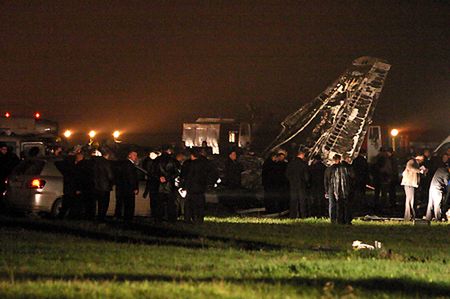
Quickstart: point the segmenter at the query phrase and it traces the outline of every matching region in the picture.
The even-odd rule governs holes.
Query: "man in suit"
[[[290,218],[299,218],[297,217],[305,218],[309,216],[309,208],[307,204],[307,195],[306,190],[309,184],[310,176],[309,172],[308,165],[305,160],[305,150],[302,148],[300,148],[296,157],[289,163],[286,171],[286,175],[289,181],[291,195],[290,199],[289,212]]]
[[[155,222],[161,222],[166,216],[168,221],[175,222],[177,218],[176,196],[177,188],[175,185],[175,180],[180,174],[181,165],[173,156],[173,149],[169,146],[164,146],[162,155],[155,159],[152,175],[159,179],[158,195],[154,198],[153,197],[155,210],[153,214]]]
[[[119,218],[123,217],[126,222],[131,221],[133,218],[135,210],[135,197],[138,193],[139,189],[139,182],[138,178],[137,169],[135,166],[138,160],[138,155],[136,151],[132,150],[128,154],[127,159],[119,164],[117,171],[116,186],[116,205],[115,216]]]
[[[183,165],[181,173],[182,188],[186,190],[187,194],[185,205],[185,221],[188,223],[203,223],[205,212],[205,193],[208,185],[208,181],[210,181],[210,177],[214,173],[210,171],[209,162],[207,159],[202,159],[197,150],[192,150],[189,161],[188,159]]]
[[[98,209],[98,219],[102,221],[105,219],[109,207],[110,197],[110,192],[112,189],[114,179],[112,165],[110,160],[109,162],[109,153],[104,151],[103,155],[99,155],[97,150],[92,158],[93,162],[93,195],[97,203]]]

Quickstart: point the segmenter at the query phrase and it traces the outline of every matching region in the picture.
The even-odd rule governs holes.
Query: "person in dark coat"
[[[116,192],[117,196],[115,216],[120,219],[123,215],[124,220],[128,222],[132,220],[134,216],[135,210],[135,197],[139,191],[139,182],[137,170],[135,166],[138,160],[138,156],[137,152],[132,150],[128,153],[127,160],[121,162],[115,167],[119,167],[116,170],[117,175],[116,180]]]
[[[307,200],[307,189],[309,184],[310,178],[309,170],[308,165],[305,160],[305,150],[301,148],[298,151],[297,156],[288,164],[286,172],[286,177],[288,178],[290,187],[290,193],[289,216],[292,218],[297,218],[299,217],[304,218],[308,217],[310,213]]]
[[[367,208],[366,195],[366,185],[369,184],[369,165],[364,152],[360,151],[358,155],[353,161],[352,165],[355,176],[354,184],[353,203],[353,210],[356,211],[362,212],[363,208]]]
[[[3,193],[5,192],[6,188],[5,180],[11,173],[14,168],[20,161],[18,157],[10,150],[8,148],[6,144],[4,143],[0,143],[0,201],[1,201],[3,197]]]
[[[97,203],[98,217],[99,220],[104,220],[106,216],[109,207],[110,199],[110,193],[112,189],[114,182],[114,176],[111,161],[109,161],[109,154],[105,152],[102,156],[97,155],[92,157],[93,163],[93,196],[96,200]]]
[[[433,219],[433,215],[436,221],[440,221],[442,218],[442,212],[441,208],[447,187],[450,177],[450,167],[442,167],[437,169],[432,179],[430,184],[428,205],[427,207],[426,218],[429,222]]]
[[[324,164],[320,155],[313,156],[312,164],[309,166],[310,182],[310,187],[309,192],[310,200],[311,216],[321,217],[327,215],[327,204],[325,196],[324,179],[324,175],[326,168]]]
[[[349,201],[349,197],[351,193],[351,180],[355,177],[351,172],[351,168],[347,167],[341,163],[341,156],[336,154],[333,158],[333,165],[326,169],[325,174],[324,181],[326,196],[329,200],[329,215],[332,223],[343,224],[351,224],[351,217]]]
[[[279,150],[276,156],[276,162],[272,177],[274,181],[275,195],[276,212],[279,213],[285,211],[289,209],[290,200],[290,194],[289,181],[286,175],[286,171],[288,166],[288,163],[286,159],[287,155],[287,152],[283,150]]]
[[[274,177],[277,160],[277,152],[272,152],[268,158],[264,162],[262,166],[262,183],[264,190],[264,202],[265,208],[267,213],[273,213],[277,211],[278,206],[276,194],[277,191],[276,180]]]
[[[153,174],[159,181],[158,195],[153,199],[154,201],[155,213],[153,213],[155,221],[160,222],[166,217],[168,221],[172,222],[176,221],[177,217],[176,196],[177,188],[175,184],[175,179],[180,175],[180,164],[173,156],[173,149],[165,145],[162,155],[155,159],[154,164]]]
[[[96,208],[96,200],[93,192],[94,188],[93,167],[93,161],[90,157],[88,152],[83,154],[83,159],[79,161],[76,165],[76,193],[79,197],[81,203],[82,209],[82,219],[92,220],[95,218]]]
[[[62,205],[59,216],[60,218],[71,217],[76,217],[81,215],[82,211],[82,207],[80,203],[80,197],[77,193],[77,176],[78,178],[77,169],[78,171],[77,164],[84,158],[81,152],[73,152],[63,159],[63,160],[55,162],[55,165],[60,172],[63,176],[63,196]]]
[[[155,213],[157,206],[155,206],[155,199],[158,195],[159,189],[159,183],[160,185],[159,178],[154,173],[155,164],[155,160],[159,155],[155,152],[151,152],[148,157],[145,158],[143,162],[143,169],[147,172],[146,179],[146,187],[143,195],[143,199],[149,197],[150,203],[150,208],[151,216],[155,219]]]
[[[208,160],[201,158],[197,150],[192,150],[190,157],[190,159],[184,162],[181,173],[181,187],[187,192],[186,197],[184,218],[187,223],[203,223],[205,214],[205,194],[211,174],[209,170]]]
[[[242,164],[236,159],[238,159],[238,155],[236,151],[237,150],[232,150],[229,154],[224,167],[224,180],[223,185],[227,187],[229,189],[240,189],[241,187],[241,174],[244,170]]]
[[[393,152],[393,148],[390,148],[386,150],[382,149],[377,157],[374,167],[374,186],[375,184],[374,204],[375,212],[380,212],[382,206],[384,202],[388,199],[391,207],[394,207],[396,203],[396,188],[398,184],[398,167],[396,159]]]

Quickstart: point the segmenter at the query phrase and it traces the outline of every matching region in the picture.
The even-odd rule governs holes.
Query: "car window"
[[[54,176],[61,177],[62,175],[60,171],[57,168],[55,164],[55,162],[50,160],[45,165],[41,173],[42,176]]]
[[[42,171],[46,163],[44,160],[32,159],[27,159],[29,160],[24,160],[19,163],[14,169],[12,172],[12,175],[39,175]]]

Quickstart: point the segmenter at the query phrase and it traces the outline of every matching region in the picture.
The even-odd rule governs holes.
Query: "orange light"
[[[41,116],[39,112],[36,112],[35,114],[35,118],[38,119],[41,117]]]
[[[72,131],[71,130],[67,130],[64,132],[64,136],[67,138],[70,138],[72,134]]]
[[[399,130],[397,129],[392,129],[391,132],[390,131],[392,137],[396,137],[399,133]]]
[[[7,118],[11,117],[11,115],[8,111],[7,113],[6,111],[5,116]]]
[[[31,183],[31,186],[34,188],[40,188],[41,186],[41,181],[38,179],[33,179]]]

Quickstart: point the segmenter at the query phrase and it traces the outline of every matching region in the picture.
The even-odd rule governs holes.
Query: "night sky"
[[[368,55],[385,59],[393,65],[375,113],[375,121],[408,130],[412,138],[416,135],[438,140],[450,133],[450,2],[443,1],[321,1],[151,1],[72,1],[50,1],[46,4],[36,1],[0,1],[0,110],[12,110],[14,114],[31,115],[38,109],[45,118],[59,121],[61,129],[87,130],[93,128],[100,131],[125,130],[128,135],[135,133],[145,134],[146,138],[132,138],[133,143],[166,142],[180,137],[182,122],[205,116],[233,117],[242,115],[246,103],[250,102],[283,118],[320,93],[346,69],[356,57]]]

